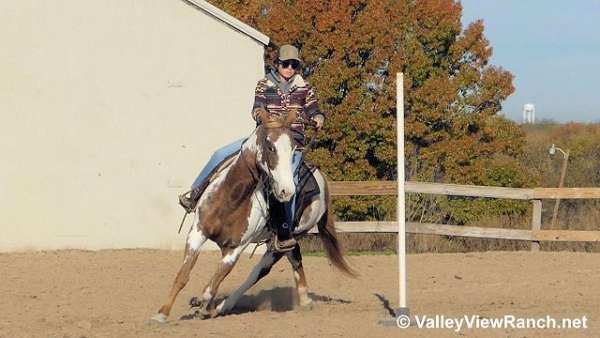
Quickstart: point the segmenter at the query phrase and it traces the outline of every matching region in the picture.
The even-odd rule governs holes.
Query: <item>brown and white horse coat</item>
[[[198,313],[205,317],[228,312],[247,289],[269,272],[271,266],[281,258],[283,254],[267,250],[260,262],[243,285],[214,309],[213,302],[220,284],[233,268],[243,250],[250,244],[269,239],[270,233],[266,226],[269,215],[268,199],[266,194],[271,193],[281,202],[289,201],[296,189],[292,170],[293,142],[288,126],[293,117],[289,117],[287,121],[270,120],[255,129],[229,166],[217,174],[209,184],[196,206],[194,223],[187,236],[184,261],[176,277],[166,302],[152,319],[162,322],[166,320],[177,295],[189,280],[190,272],[196,261],[201,246],[209,239],[215,242],[221,249],[222,257],[214,274],[204,289],[201,300],[193,300],[191,304],[199,307]],[[317,223],[326,249],[332,263],[346,273],[353,274],[343,258],[335,234],[325,179],[317,169],[314,174],[320,189],[320,195],[314,199],[302,213],[299,224],[294,231],[295,235],[305,234]],[[301,306],[310,303],[301,262],[300,249],[298,245],[294,250],[286,254],[292,264]]]

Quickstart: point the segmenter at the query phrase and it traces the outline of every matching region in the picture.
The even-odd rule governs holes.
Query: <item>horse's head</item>
[[[266,114],[258,115],[262,122],[255,132],[257,149],[256,154],[257,168],[269,179],[271,191],[278,201],[285,202],[289,201],[295,192],[295,185],[293,177],[292,162],[294,150],[294,144],[290,129],[290,125],[296,120],[296,112],[292,112],[284,118],[278,117],[273,117]]]

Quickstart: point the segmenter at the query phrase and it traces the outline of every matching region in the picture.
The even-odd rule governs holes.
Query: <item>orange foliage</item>
[[[290,43],[299,47],[304,61],[303,74],[316,88],[321,109],[326,112],[328,119],[319,139],[318,148],[309,155],[333,180],[395,179],[396,154],[395,121],[395,76],[398,71],[405,74],[406,153],[408,178],[413,180],[476,184],[529,184],[525,178],[497,181],[488,176],[489,166],[498,166],[497,156],[515,158],[522,154],[524,139],[522,131],[513,123],[496,115],[500,110],[502,101],[513,92],[512,75],[501,68],[488,65],[492,50],[484,34],[483,21],[475,21],[463,29],[461,23],[461,2],[450,0],[385,1],[336,0],[326,1],[300,0],[210,0],[216,5],[268,35],[274,44],[267,52],[267,58],[271,61],[279,44]],[[516,176],[520,170],[511,170]]]

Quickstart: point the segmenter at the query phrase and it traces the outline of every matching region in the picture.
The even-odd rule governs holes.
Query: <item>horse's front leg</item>
[[[157,314],[152,317],[153,320],[164,323],[169,315],[172,307],[178,294],[188,282],[190,278],[190,273],[196,262],[199,253],[199,249],[207,239],[206,237],[198,227],[196,223],[188,235],[185,251],[184,261],[177,274],[170,291],[167,301],[159,310]]]
[[[312,300],[308,294],[308,288],[305,275],[303,268],[302,261],[302,257],[299,244],[296,244],[295,248],[291,251],[286,254],[289,261],[293,268],[294,272],[294,278],[296,285],[297,292],[299,301],[299,305],[303,307],[308,307],[312,304]]]
[[[222,258],[218,266],[216,271],[204,289],[202,296],[202,303],[199,312],[200,315],[205,318],[213,316],[217,314],[210,312],[213,308],[213,301],[218,291],[219,286],[225,278],[231,271],[238,260],[241,253],[246,247],[249,244],[245,244],[232,249],[226,248],[222,248]]]
[[[240,300],[244,293],[261,279],[269,273],[273,265],[282,257],[281,253],[270,250],[267,250],[259,262],[254,268],[243,284],[217,306],[217,310],[218,314],[222,315],[230,312],[238,301]]]

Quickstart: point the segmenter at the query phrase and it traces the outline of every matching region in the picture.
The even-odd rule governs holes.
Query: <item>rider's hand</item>
[[[262,124],[263,123],[268,119],[269,115],[269,114],[265,109],[261,108],[257,108],[255,111],[255,119],[258,124]]]
[[[324,120],[324,116],[319,114],[320,115],[315,115],[312,119],[316,124],[316,128],[319,129],[323,126]]]

